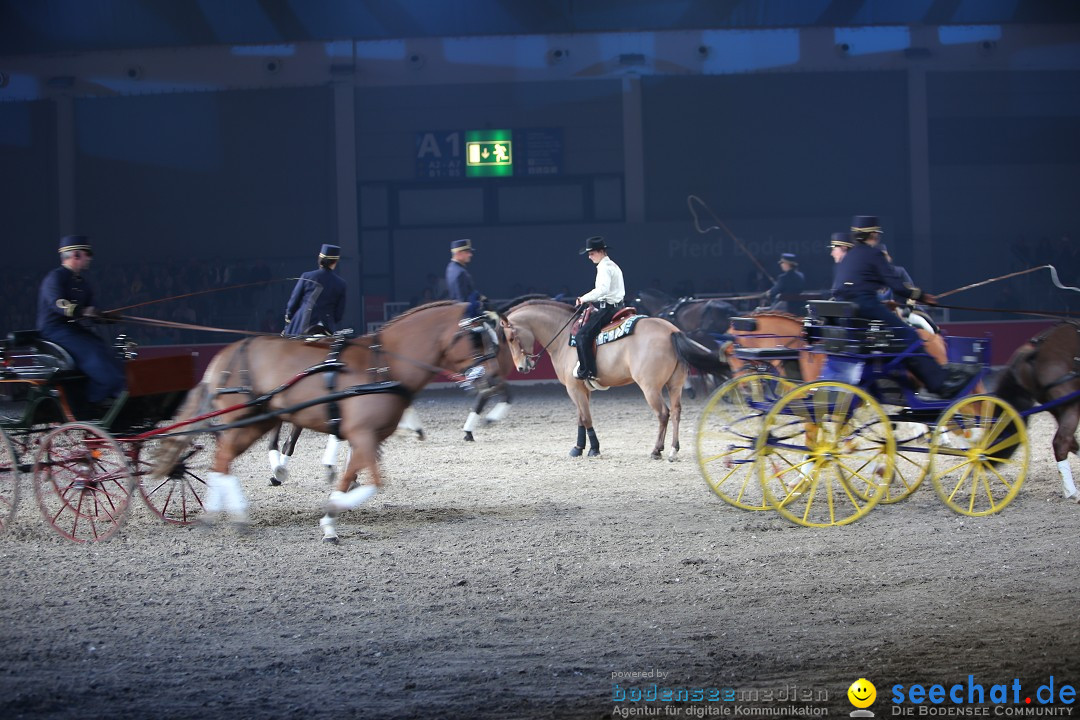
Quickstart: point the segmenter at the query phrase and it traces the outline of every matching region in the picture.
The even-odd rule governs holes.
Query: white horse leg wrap
[[[365,484],[354,488],[345,493],[335,490],[330,493],[330,505],[338,512],[355,509],[375,495],[377,491],[375,485]]]
[[[409,431],[417,431],[422,429],[422,425],[418,414],[411,405],[405,409],[399,422],[399,427]]]
[[[335,518],[330,515],[326,515],[321,518],[319,523],[321,528],[322,528],[324,539],[332,540],[337,538]]]
[[[510,404],[505,401],[501,401],[486,415],[486,420],[490,422],[497,422],[503,420],[509,412]]]
[[[207,509],[212,512],[220,510],[222,504],[229,513],[238,516],[246,516],[248,501],[236,476],[215,472],[209,472],[207,480],[209,491],[207,495]],[[209,498],[216,492],[218,496],[217,502],[219,506],[216,510],[209,508]]]
[[[476,426],[480,419],[480,417],[475,411],[471,411],[462,429],[467,432],[471,432],[475,430]]]
[[[322,459],[322,464],[328,466],[335,466],[337,462],[338,449],[340,442],[336,436],[330,435],[329,434],[326,447]]]
[[[280,464],[280,458],[282,457],[280,453],[277,449],[271,449],[268,453],[269,466],[272,472],[276,471]]]
[[[1057,463],[1058,468],[1062,478],[1064,498],[1075,498],[1077,494],[1077,489],[1074,483],[1072,473],[1068,462],[1068,458]]]

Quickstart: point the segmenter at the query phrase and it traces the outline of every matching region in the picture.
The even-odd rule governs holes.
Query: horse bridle
[[[560,335],[565,328],[575,319],[585,305],[579,305],[574,311],[563,326],[557,331],[549,342],[543,346],[539,352],[534,354],[526,352],[523,345],[517,335],[516,329],[508,317],[505,317],[505,326],[508,330],[507,337],[507,342],[515,342],[519,351],[525,358],[527,362],[528,372],[535,368],[536,361]]]

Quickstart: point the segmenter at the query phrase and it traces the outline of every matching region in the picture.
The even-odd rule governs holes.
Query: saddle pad
[[[597,346],[618,340],[631,334],[639,320],[649,316],[641,315],[633,315],[619,319],[605,326],[598,335],[595,344]],[[576,347],[575,336],[571,333],[569,341],[569,346]],[[616,318],[620,317],[617,313]]]

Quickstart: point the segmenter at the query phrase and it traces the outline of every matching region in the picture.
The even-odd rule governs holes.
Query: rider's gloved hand
[[[84,308],[82,312],[82,317],[90,318],[93,319],[99,317],[96,307],[90,306]]]
[[[938,305],[938,300],[937,296],[930,293],[923,293],[918,301],[928,305]]]

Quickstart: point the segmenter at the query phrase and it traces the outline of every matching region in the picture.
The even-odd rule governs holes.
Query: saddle
[[[601,334],[614,328],[628,318],[632,316],[636,313],[636,308],[630,307],[624,307],[617,312],[608,323],[603,326],[600,331]],[[575,336],[580,330],[582,326],[595,311],[594,307],[590,305],[585,311],[581,313],[571,326],[571,337]]]

